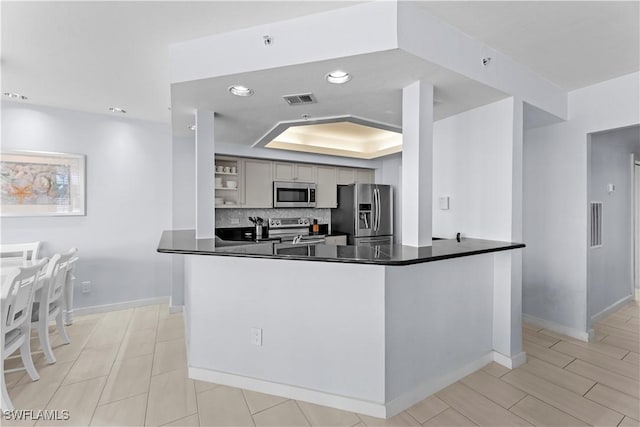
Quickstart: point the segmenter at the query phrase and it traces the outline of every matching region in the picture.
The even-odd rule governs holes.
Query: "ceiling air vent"
[[[282,97],[288,104],[292,106],[297,105],[302,105],[314,103],[317,101],[312,93],[304,93],[302,94],[286,95]]]

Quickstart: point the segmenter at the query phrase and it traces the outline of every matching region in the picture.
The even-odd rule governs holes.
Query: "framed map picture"
[[[85,215],[85,156],[73,154],[23,151],[25,152],[8,152],[0,154],[1,195],[0,204],[0,215],[5,216],[58,216]]]

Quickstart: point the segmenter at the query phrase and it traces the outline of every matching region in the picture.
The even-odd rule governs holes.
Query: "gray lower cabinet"
[[[316,192],[316,206],[319,208],[333,208],[337,207],[337,193],[336,189],[337,185],[336,167],[322,166],[317,166],[316,175],[317,179],[316,184],[317,185]]]
[[[269,208],[273,207],[272,190],[272,166],[273,162],[253,159],[245,159],[243,162],[244,180],[243,178],[244,196],[244,200],[243,207],[252,208]]]

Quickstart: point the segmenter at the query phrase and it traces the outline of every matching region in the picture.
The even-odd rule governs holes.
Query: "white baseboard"
[[[368,415],[380,418],[385,418],[385,404],[356,399],[324,392],[257,379],[228,373],[190,366],[188,371],[190,378],[244,389],[303,401]]]
[[[552,331],[558,333],[563,334],[582,341],[588,342],[589,338],[588,332],[575,329],[550,321],[542,319],[523,313],[523,321]]]
[[[154,297],[156,298],[143,299],[103,305],[77,308],[72,311],[73,316],[79,316],[120,310],[151,305],[166,303],[169,301],[169,297]]]
[[[591,317],[591,323],[593,323],[615,311],[620,307],[629,301],[631,301],[634,297],[633,295],[629,295],[625,297],[607,307],[601,311],[592,316]]]
[[[512,357],[506,356],[496,351],[493,351],[493,360],[497,363],[510,369],[514,369],[526,363],[527,357],[525,352],[522,352]]]
[[[421,401],[427,397],[469,375],[494,360],[493,352],[490,352],[476,360],[442,376],[428,381],[421,384],[412,390],[394,399],[387,403],[385,412],[386,418],[390,418],[408,408]]]
[[[494,352],[490,352],[475,361],[435,379],[426,382],[385,404],[369,401],[288,385],[201,368],[189,366],[189,377],[194,379],[280,396],[367,415],[379,418],[390,418],[429,396],[479,369],[494,360]]]

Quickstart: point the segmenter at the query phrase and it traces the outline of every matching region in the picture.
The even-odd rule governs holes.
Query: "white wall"
[[[633,212],[632,175],[631,154],[640,155],[640,127],[633,127],[594,134],[591,137],[589,185],[589,201],[599,201],[603,203],[602,247],[588,249],[589,281],[589,318],[592,318],[622,299],[631,295],[633,286]],[[615,184],[615,192],[608,193],[608,184]]]
[[[459,232],[468,237],[508,241],[512,240],[512,205],[513,129],[514,101],[512,97],[504,100],[478,108],[435,122],[434,127],[433,180],[433,235],[437,237],[452,238]],[[441,196],[450,196],[450,210],[439,210],[439,200]]]
[[[639,124],[639,74],[635,73],[571,92],[569,96],[569,121],[525,131],[524,156],[524,240],[527,245],[524,256],[523,311],[527,315],[583,333],[587,330],[587,133]]]
[[[156,251],[161,232],[170,227],[171,200],[170,149],[170,133],[167,125],[106,115],[84,113],[47,107],[40,107],[10,102],[2,102],[2,150],[29,150],[86,154],[86,216],[68,217],[3,217],[1,226],[3,243],[8,243],[40,240],[44,243],[43,256],[49,256],[74,246],[79,249],[74,304],[76,308],[94,306],[169,295],[171,262],[169,257]],[[88,294],[79,293],[82,281],[92,281],[92,291]]]
[[[513,173],[514,161],[514,98],[509,98],[434,122],[433,157],[433,237],[452,238],[458,232],[467,237],[509,241],[513,240],[513,227],[514,221],[512,217],[514,197]],[[377,181],[393,185],[396,190],[396,207],[400,206],[402,187],[401,173],[402,163],[402,153],[382,158]],[[450,210],[439,210],[439,196],[450,196]],[[395,226],[396,241],[400,242],[401,220],[400,215],[395,215]]]

